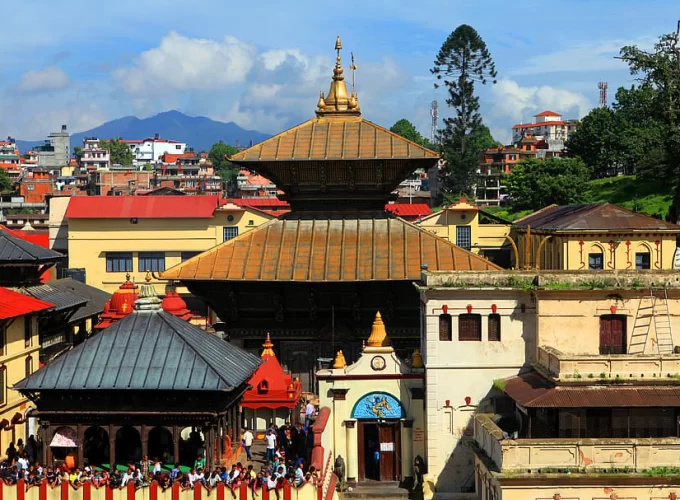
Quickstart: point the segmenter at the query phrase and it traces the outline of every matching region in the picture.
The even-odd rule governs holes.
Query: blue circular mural
[[[352,418],[359,419],[397,419],[404,418],[405,414],[402,406],[400,402],[390,394],[383,392],[373,392],[365,395],[357,401],[352,411]]]

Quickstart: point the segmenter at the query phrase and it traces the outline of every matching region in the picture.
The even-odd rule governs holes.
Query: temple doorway
[[[103,428],[99,426],[92,426],[87,429],[84,434],[83,451],[83,457],[92,465],[100,465],[105,463],[109,463],[109,456],[110,452],[109,447],[109,436],[107,431]]]
[[[164,464],[175,463],[175,457],[173,457],[174,449],[173,437],[171,432],[165,427],[155,427],[149,431],[148,448],[148,457],[154,461],[159,460]]]
[[[117,462],[123,464],[132,462],[137,463],[142,460],[142,446],[140,432],[132,426],[125,426],[118,430],[116,434],[115,451],[115,458]]]
[[[399,421],[358,421],[358,469],[359,481],[399,481],[401,477],[401,457],[400,426]]]

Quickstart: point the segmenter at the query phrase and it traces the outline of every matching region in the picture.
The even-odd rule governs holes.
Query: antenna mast
[[[599,103],[600,107],[606,107],[607,105],[608,99],[607,94],[608,84],[609,83],[600,81],[599,83],[598,81],[599,97]]]
[[[431,102],[431,132],[430,140],[434,145],[436,136],[438,121],[438,105],[436,100]]]

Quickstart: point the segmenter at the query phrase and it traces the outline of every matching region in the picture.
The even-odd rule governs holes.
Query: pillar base
[[[356,488],[357,486],[357,482],[356,478],[350,477],[351,478],[347,478],[347,483],[346,481],[347,486],[351,487],[352,488]]]

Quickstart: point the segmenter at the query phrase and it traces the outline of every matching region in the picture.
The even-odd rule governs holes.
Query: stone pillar
[[[140,430],[140,434],[142,449],[142,458],[149,455],[148,454],[148,440],[149,430],[148,426],[144,425],[142,425]]]
[[[345,420],[344,422],[346,434],[346,455],[344,456],[345,462],[347,484],[352,487],[356,486],[358,474],[358,441],[356,425],[357,421],[353,419],[349,420]]]
[[[109,457],[110,463],[113,468],[116,463],[116,435],[118,428],[112,425],[109,425]]]
[[[409,479],[413,479],[413,466],[414,462],[413,445],[413,420],[406,419],[401,421],[402,424],[401,429],[401,474],[403,480]]]
[[[173,440],[173,447],[174,463],[179,465],[179,443],[181,436],[181,430],[177,424],[173,424],[172,428]]]
[[[84,429],[83,425],[79,423],[76,427],[77,442],[78,446],[77,457],[77,467],[83,467],[84,463]]]

